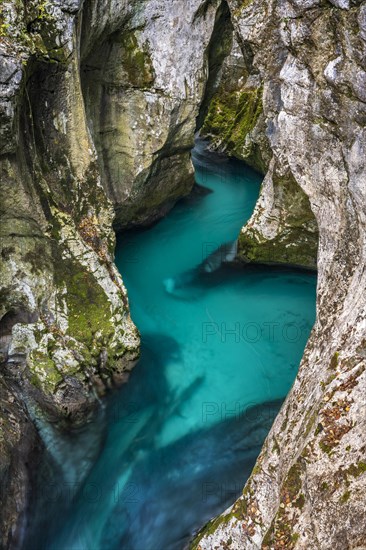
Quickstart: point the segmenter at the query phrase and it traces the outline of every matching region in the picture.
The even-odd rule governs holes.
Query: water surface
[[[142,356],[127,385],[109,400],[108,411],[109,430],[103,451],[87,477],[64,505],[54,512],[42,538],[38,533],[38,546],[66,550],[181,550],[195,530],[234,501],[244,485],[275,416],[294,379],[314,319],[316,278],[314,274],[284,269],[248,266],[240,269],[225,264],[216,270],[218,263],[212,253],[224,243],[235,241],[242,225],[250,217],[259,192],[261,177],[242,164],[209,154],[204,149],[205,143],[199,142],[193,154],[197,182],[207,189],[197,188],[190,198],[181,201],[167,217],[151,228],[119,236],[116,260],[128,290],[132,317],[142,335]]]

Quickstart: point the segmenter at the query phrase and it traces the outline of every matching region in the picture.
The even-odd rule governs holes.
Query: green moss
[[[28,51],[38,57],[45,57],[49,58],[48,54],[56,45],[56,39],[58,32],[56,25],[56,20],[52,12],[54,6],[47,0],[34,0],[26,3],[22,2],[13,2],[11,21],[4,21],[4,18],[0,18],[0,34],[9,38],[19,51]],[[62,56],[65,57],[62,47]]]
[[[70,336],[83,343],[91,350],[97,336],[99,345],[103,344],[107,345],[110,338],[113,334],[114,327],[111,321],[111,312],[109,303],[106,295],[92,274],[83,269],[82,266],[75,262],[67,262],[63,261],[63,271],[57,273],[57,285],[65,284],[67,289],[66,300],[69,316],[69,323],[68,332]]]
[[[246,143],[246,139],[248,135],[254,128],[263,109],[262,98],[262,87],[257,89],[241,91],[227,92],[218,92],[212,99],[202,130],[202,135],[211,137],[215,143],[225,150],[225,152],[236,157],[253,161],[258,152],[252,143]],[[256,158],[256,164],[261,164],[259,158]],[[261,170],[261,165],[257,167]]]
[[[329,368],[330,367],[333,371],[334,370],[337,368],[339,357],[339,351],[335,352],[331,359]]]
[[[51,13],[52,6],[50,2],[47,0],[42,0],[38,5],[37,7],[38,11],[38,19],[42,21],[54,21],[54,17]]]
[[[262,548],[264,549],[269,547],[272,545],[274,532],[274,522],[272,522],[269,529],[268,529],[263,538],[262,544]]]
[[[0,18],[0,38],[3,37],[7,37],[9,32],[9,28],[10,26],[7,22],[6,24],[2,18]]]
[[[318,415],[317,411],[312,414],[311,415],[308,421],[305,429],[304,436],[306,438],[308,436],[310,432],[313,427]]]
[[[300,509],[302,509],[305,503],[305,498],[303,494],[301,493],[299,497],[297,499],[294,504],[294,506]]]
[[[283,264],[298,266],[315,269],[316,265],[317,249],[317,236],[306,239],[301,229],[293,228],[288,228],[285,233],[280,233],[274,239],[258,241],[252,231],[248,231],[239,235],[239,254],[241,258],[247,262],[251,262]]]
[[[210,521],[201,529],[192,542],[189,547],[190,550],[197,550],[199,547],[199,543],[201,539],[207,536],[214,534],[220,525],[224,523],[228,523],[232,516],[231,514],[227,514],[218,517]]]
[[[323,442],[325,441],[320,441],[319,444],[319,446],[323,452],[329,455],[331,454],[332,448],[331,446],[330,446]]]
[[[294,546],[300,535],[292,530],[295,524],[294,517],[294,513],[295,509],[301,510],[305,502],[305,496],[300,492],[302,484],[301,481],[301,467],[299,463],[295,463],[290,469],[280,491],[280,499],[281,503],[277,513],[263,539],[262,548],[266,550],[272,548],[284,548],[291,550]]]
[[[362,474],[366,472],[366,462],[361,461],[356,464],[352,464],[346,471],[346,473],[354,477],[358,477]]]
[[[61,382],[63,378],[61,374],[57,369],[53,360],[46,354],[39,351],[33,351],[30,355],[28,365],[30,373],[30,380],[33,385],[46,393],[54,393],[59,383]]]
[[[135,33],[131,31],[130,33],[123,32],[119,39],[123,49],[122,62],[124,70],[127,72],[129,79],[129,84],[138,87],[150,87],[154,80],[154,70],[149,52],[140,48],[137,38]]]
[[[349,499],[351,495],[350,491],[346,491],[341,497],[339,501],[340,501],[341,505],[342,504],[346,503]]]
[[[236,18],[240,17],[242,11],[248,7],[253,3],[253,0],[242,0],[239,4],[233,11],[233,16]]]
[[[327,379],[325,383],[325,386],[328,386],[336,377],[336,373],[334,373],[330,375]]]
[[[285,483],[286,489],[288,490],[291,500],[294,499],[301,488],[301,480],[300,476],[301,470],[300,465],[297,463],[290,468]]]
[[[276,452],[278,454],[280,454],[280,447],[274,435],[273,438],[274,443],[272,447],[272,451],[273,453]]]
[[[250,475],[256,475],[261,472],[261,464],[260,464],[257,462],[254,467],[252,471],[252,474]]]
[[[280,225],[277,234],[273,239],[266,239],[253,228],[249,228],[239,236],[238,249],[238,256],[242,261],[249,262],[287,264],[315,269],[317,264],[318,234],[316,230],[311,231],[307,228],[314,225],[314,219],[308,198],[295,181],[291,177],[283,178],[273,177],[274,185],[276,206],[281,210]]]
[[[239,498],[235,503],[232,510],[232,516],[238,519],[242,519],[246,516],[248,507],[246,498]]]

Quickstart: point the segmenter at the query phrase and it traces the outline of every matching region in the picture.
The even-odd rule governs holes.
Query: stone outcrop
[[[87,128],[80,82],[77,23],[73,14],[78,8],[77,4],[15,3],[4,2],[1,30],[1,139],[0,143],[1,201],[1,382],[0,426],[1,458],[0,480],[2,501],[1,530],[3,547],[16,547],[21,543],[33,468],[31,453],[38,453],[42,446],[39,433],[57,426],[61,429],[82,424],[93,417],[99,398],[107,388],[122,381],[137,359],[139,346],[138,334],[130,318],[126,294],[121,278],[113,263],[114,237],[112,226],[114,211],[101,185],[95,150]],[[36,430],[31,421],[39,423]]]
[[[251,220],[243,229],[239,239],[239,249],[238,260],[245,263],[251,261],[264,263],[289,264],[312,269],[316,269],[318,238],[318,227],[308,197],[297,181],[290,167],[276,158],[270,142],[269,123],[275,112],[274,102],[279,101],[275,96],[270,97],[263,77],[257,64],[258,56],[254,56],[254,42],[242,38],[236,29],[231,52],[224,61],[220,84],[213,97],[201,131],[202,136],[209,138],[211,142],[211,148],[242,160],[266,176],[261,191],[261,196]]]
[[[115,208],[115,225],[120,228],[127,225],[148,224],[162,216],[181,197],[189,193],[194,183],[193,168],[190,157],[200,106],[205,94],[209,72],[209,56],[211,44],[221,43],[220,37],[230,22],[227,6],[219,0],[211,2],[174,0],[167,5],[166,0],[150,0],[142,3],[138,10],[132,2],[124,15],[124,22],[119,22],[114,11],[107,9],[105,0],[86,4],[83,17],[82,54],[81,74],[90,129],[98,152],[105,189]],[[221,54],[215,52],[215,60]]]
[[[239,44],[253,53],[248,79],[254,74],[263,88],[263,113],[271,158],[259,201],[252,218],[243,230],[240,255],[248,255],[250,259],[263,261],[274,239],[282,237],[289,215],[307,216],[300,228],[299,239],[314,231],[314,223],[304,202],[305,195],[319,229],[317,318],[296,381],[273,426],[242,496],[232,507],[205,527],[191,545],[198,549],[268,549],[363,548],[366,543],[366,423],[365,406],[366,384],[366,162],[366,107],[365,102],[366,2],[278,1],[253,0],[244,2],[232,0],[229,4]],[[290,252],[284,260],[305,265],[309,261],[293,262]],[[271,260],[276,260],[276,246],[274,242]],[[297,247],[290,237],[286,247]]]

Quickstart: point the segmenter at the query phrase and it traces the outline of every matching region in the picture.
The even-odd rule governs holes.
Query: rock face
[[[255,77],[263,88],[263,114],[269,146],[272,155],[259,202],[251,220],[243,230],[240,255],[263,261],[273,242],[272,259],[276,260],[276,244],[272,241],[281,237],[292,213],[297,220],[302,210],[306,218],[299,228],[299,238],[304,238],[304,231],[314,232],[314,222],[304,201],[308,201],[319,230],[317,320],[306,349],[297,379],[266,441],[261,454],[240,499],[220,517],[209,523],[191,545],[196,549],[319,548],[363,548],[366,543],[366,423],[365,406],[366,384],[366,162],[366,74],[365,70],[366,2],[276,1],[255,0],[243,2],[231,0],[230,5],[234,26],[241,46],[253,53],[248,79]],[[296,263],[311,265],[310,256],[304,260]],[[293,263],[289,251],[286,260]]]
[[[193,169],[190,157],[199,109],[205,93],[209,70],[209,55],[211,43],[219,42],[226,22],[230,23],[228,10],[221,1],[174,0],[167,5],[166,0],[153,0],[142,2],[138,9],[132,4],[126,5],[120,21],[113,10],[108,10],[104,0],[86,4],[83,17],[82,54],[81,74],[90,129],[101,161],[102,177],[107,193],[115,208],[117,228],[128,225],[150,223],[160,217],[181,197],[189,193],[193,185]]]
[[[83,424],[94,415],[99,396],[110,386],[121,381],[132,367],[138,356],[139,338],[130,318],[125,290],[120,276],[113,263],[114,235],[112,229],[113,209],[102,188],[94,148],[87,129],[78,66],[77,29],[73,13],[78,9],[78,5],[30,2],[26,5],[5,2],[1,30],[1,100],[0,104],[1,134],[0,148],[1,192],[1,384],[0,428],[1,458],[0,478],[2,500],[1,529],[3,547],[20,546],[29,494],[32,467],[31,452],[41,449],[39,430],[47,431],[47,424],[63,428]],[[38,431],[32,426],[32,420],[38,420]]]
[[[274,115],[274,104],[280,100],[274,95],[270,95],[256,63],[258,56],[254,56],[253,42],[244,38],[237,32],[231,52],[224,61],[221,82],[211,102],[210,107],[200,134],[211,139],[211,148],[243,160],[257,170],[266,175],[262,188],[260,199],[249,223],[244,227],[239,239],[239,261],[246,262],[255,261],[265,263],[277,263],[290,264],[312,269],[316,268],[318,239],[317,223],[310,205],[309,198],[298,183],[289,165],[277,158],[271,143],[269,125]],[[275,93],[278,95],[278,86]]]

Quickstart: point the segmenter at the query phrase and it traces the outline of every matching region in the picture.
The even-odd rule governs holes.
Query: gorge
[[[192,548],[361,548],[365,543],[365,423],[366,273],[365,72],[366,2],[355,0],[186,0],[153,0],[19,1],[3,1],[0,20],[1,58],[0,117],[1,177],[1,332],[0,423],[1,543],[4,548],[26,547],[41,462],[46,485],[56,464],[67,472],[69,484],[84,480],[105,447],[106,395],[126,381],[139,356],[140,338],[130,316],[127,292],[115,264],[115,229],[123,235],[132,228],[149,226],[165,215],[177,201],[191,191],[194,180],[190,154],[197,129],[210,140],[212,149],[239,158],[265,175],[254,213],[238,235],[235,275],[243,284],[248,263],[273,264],[318,270],[316,319],[294,384],[271,429],[242,494],[231,508],[205,526],[191,543]],[[178,289],[170,274],[161,291]],[[187,291],[204,292],[198,280]],[[182,264],[182,274],[200,264]],[[176,307],[186,299],[184,283]],[[70,463],[65,460],[71,447],[75,457]],[[244,208],[239,229],[248,217]]]
[[[287,270],[248,268],[247,272],[222,266],[212,273],[192,269],[209,250],[238,233],[244,216],[249,217],[258,195],[260,177],[239,163],[228,162],[204,151],[205,143],[198,142],[193,152],[197,181],[212,193],[197,196],[201,188],[179,203],[167,217],[152,228],[123,233],[118,240],[116,263],[124,277],[131,304],[131,316],[141,332],[142,355],[126,386],[107,401],[108,435],[102,452],[82,483],[76,483],[70,500],[70,486],[65,487],[62,475],[58,474],[52,482],[55,490],[50,493],[48,484],[40,484],[36,501],[39,511],[32,517],[34,536],[28,539],[27,548],[116,548],[133,549],[182,548],[202,524],[224,509],[239,495],[276,413],[293,380],[314,320],[316,275],[306,272],[298,273]],[[168,274],[176,281],[181,280],[175,291],[167,291],[164,284]],[[64,455],[63,461],[69,468],[75,451],[69,448],[70,458]]]

